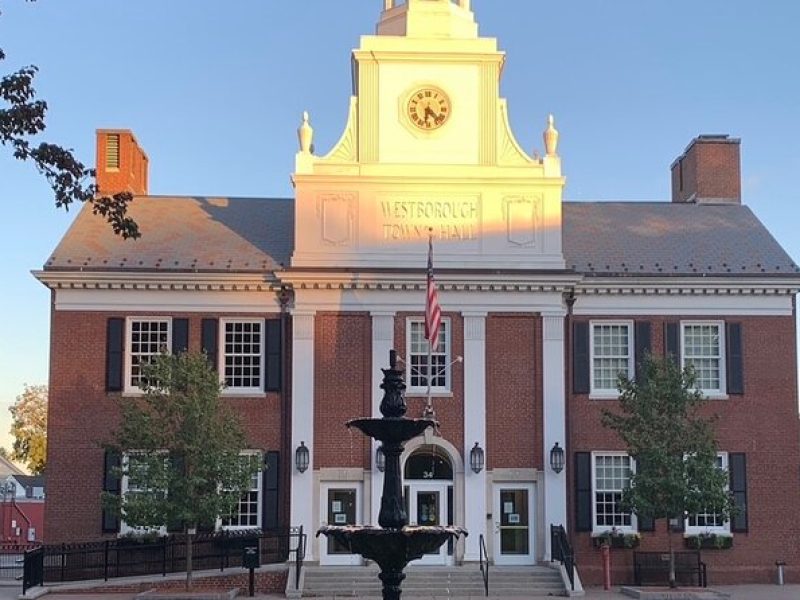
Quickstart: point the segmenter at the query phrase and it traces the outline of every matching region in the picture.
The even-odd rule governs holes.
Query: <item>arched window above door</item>
[[[404,478],[407,480],[453,480],[453,469],[452,464],[449,458],[442,450],[432,446],[423,446],[414,452],[406,461],[404,469]]]

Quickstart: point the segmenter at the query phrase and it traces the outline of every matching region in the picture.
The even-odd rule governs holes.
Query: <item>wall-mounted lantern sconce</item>
[[[477,441],[474,446],[470,452],[470,464],[471,468],[474,473],[479,473],[483,470],[484,466],[484,461],[485,457],[484,450],[480,447]]]
[[[565,462],[565,454],[564,449],[559,446],[558,442],[556,442],[550,452],[550,465],[553,471],[557,474],[563,470]]]
[[[380,472],[384,472],[386,467],[386,459],[381,447],[378,447],[376,450],[375,461],[376,467]]]
[[[300,473],[304,473],[308,468],[310,460],[310,456],[309,449],[304,445],[304,441],[301,441],[295,452],[295,462],[296,468]]]

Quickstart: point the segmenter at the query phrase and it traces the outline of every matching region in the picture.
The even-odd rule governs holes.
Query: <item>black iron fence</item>
[[[38,544],[20,544],[0,543],[0,580],[13,580],[20,579],[23,573],[23,557],[25,552],[38,547]]]
[[[77,544],[45,545],[24,555],[23,592],[33,586],[51,582],[62,582],[135,576],[154,575],[186,571],[186,535],[174,535],[152,539],[129,539],[125,538]],[[287,530],[278,532],[245,531],[199,534],[192,537],[192,565],[194,570],[241,568],[244,547],[259,547],[260,564],[273,564],[287,561],[291,554],[303,549],[305,542],[302,530]]]
[[[569,580],[573,592],[575,588],[574,579],[575,561],[574,552],[569,541],[563,525],[551,525],[551,548],[552,560],[562,562]]]

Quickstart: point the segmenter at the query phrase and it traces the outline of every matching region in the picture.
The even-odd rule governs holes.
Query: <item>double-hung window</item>
[[[726,394],[725,383],[725,363],[724,352],[725,344],[723,322],[681,322],[682,363],[684,367],[693,366],[696,377],[696,387],[705,394],[711,396],[720,396]]]
[[[407,360],[406,371],[407,383],[410,393],[425,393],[428,388],[428,380],[430,376],[430,384],[432,393],[449,393],[451,389],[451,368],[450,364],[451,344],[451,323],[449,318],[442,318],[438,334],[438,343],[435,349],[431,350],[429,363],[429,345],[425,335],[425,324],[423,318],[409,318],[407,322],[406,338],[407,342]]]
[[[686,520],[685,532],[691,535],[705,533],[726,534],[730,534],[730,522],[725,520],[719,513],[715,512],[713,508],[707,508],[702,512],[688,516]],[[716,467],[721,470],[728,471],[728,457],[727,453],[718,453],[716,459]]]
[[[618,378],[621,373],[630,378],[634,373],[634,363],[633,324],[629,322],[592,322],[590,327],[591,337],[590,341],[591,355],[591,394],[597,396],[606,396],[615,397],[619,396],[618,387]]]
[[[252,475],[249,489],[243,493],[231,515],[221,519],[221,525],[223,529],[250,529],[261,528],[262,520],[262,471],[259,470]],[[246,452],[241,455],[242,461],[249,461],[261,459],[260,453],[254,452]]]
[[[623,491],[630,486],[633,470],[633,461],[627,454],[615,452],[593,453],[592,477],[593,491],[593,532],[602,533],[613,528],[623,532],[635,530],[635,518],[632,513],[623,511],[621,504]]]
[[[143,376],[143,369],[155,359],[158,355],[170,352],[171,344],[171,318],[132,317],[127,319],[127,342],[125,388],[125,392],[142,392]]]
[[[234,393],[259,393],[263,391],[264,381],[264,319],[222,319],[221,324],[223,342],[222,346],[220,372],[227,391]]]
[[[135,452],[129,452],[122,457],[123,473],[120,487],[123,499],[123,512],[126,504],[135,504],[139,498],[145,501],[147,496],[162,496],[166,494],[166,490],[156,481],[158,474],[151,471],[150,464],[142,455]],[[120,526],[120,534],[133,533],[141,533],[156,532],[162,535],[166,534],[166,527],[156,524],[149,526],[134,527],[127,524],[123,519]],[[164,461],[168,460],[165,454]],[[156,471],[161,470],[156,467]]]

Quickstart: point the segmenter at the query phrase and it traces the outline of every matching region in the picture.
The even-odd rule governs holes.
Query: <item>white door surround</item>
[[[536,561],[535,526],[536,506],[535,487],[533,483],[495,483],[493,491],[494,539],[493,549],[494,565],[534,565]]]
[[[362,482],[341,482],[320,484],[320,523],[324,525],[350,525],[362,523]],[[331,565],[360,566],[363,562],[361,555],[350,553],[348,549],[341,546],[331,538],[320,537],[319,544],[320,565]]]

